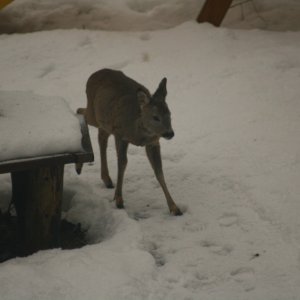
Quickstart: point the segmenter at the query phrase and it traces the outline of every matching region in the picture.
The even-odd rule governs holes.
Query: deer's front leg
[[[124,174],[127,164],[127,156],[128,142],[124,141],[120,138],[116,136],[115,138],[117,155],[118,161],[118,173],[117,182],[114,200],[115,198],[117,208],[124,208],[123,198],[122,195],[122,189]]]
[[[149,145],[146,146],[146,150],[147,156],[149,160],[154,171],[155,175],[161,186],[165,195],[170,212],[174,215],[182,215],[182,213],[173,200],[170,194],[166,185],[162,168],[162,163],[160,151],[160,146],[158,142],[157,144],[153,144]]]

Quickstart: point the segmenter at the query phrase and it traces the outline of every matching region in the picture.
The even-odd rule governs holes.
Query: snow
[[[42,97],[31,92],[12,91],[6,92],[0,91],[0,105],[1,109],[0,120],[0,134],[1,138],[0,153],[0,161],[15,159],[64,153],[72,153],[82,151],[81,142],[81,134],[79,121],[69,107],[65,100],[57,97]]]
[[[10,33],[15,32],[28,32],[44,30],[79,28],[78,29],[132,31],[157,30],[171,28],[184,22],[196,19],[204,0],[117,0],[110,1],[106,0],[57,0],[53,1],[23,0],[21,1],[15,1],[0,12],[0,32]],[[270,30],[299,30],[300,26],[299,22],[300,4],[298,0],[251,0],[249,1],[233,0],[233,6],[229,11],[224,21],[224,25],[233,28],[258,28]]]
[[[296,0],[287,0],[289,1],[276,0],[272,1],[268,0],[251,0],[246,2],[242,5],[237,5],[243,1],[237,1],[233,2],[233,6],[225,18],[224,25],[233,28],[241,28],[245,29],[258,28],[266,30],[285,31],[299,31],[300,29],[299,17],[300,13],[300,3]]]
[[[81,223],[88,232],[89,245],[80,249],[63,251],[59,249],[39,252],[29,257],[10,260],[0,265],[1,299],[196,299],[251,299],[265,300],[300,299],[300,204],[299,200],[300,148],[300,105],[299,101],[300,63],[300,47],[299,18],[295,20],[297,1],[255,1],[262,15],[268,16],[269,29],[282,31],[266,31],[254,29],[254,13],[250,11],[245,20],[227,19],[228,28],[215,28],[206,24],[199,25],[194,22],[189,7],[180,13],[187,16],[184,24],[174,11],[184,8],[183,1],[131,1],[135,6],[140,5],[140,17],[155,23],[152,28],[141,27],[141,31],[114,31],[73,29],[44,31],[49,28],[42,22],[43,18],[70,6],[70,1],[57,1],[58,5],[54,10],[52,1],[24,1],[20,4],[16,1],[0,13],[8,17],[19,14],[26,8],[30,13],[19,19],[25,33],[35,29],[29,21],[27,29],[23,20],[35,16],[37,28],[43,31],[23,34],[0,34],[0,90],[13,91],[31,91],[49,97],[63,97],[74,111],[85,104],[85,82],[92,72],[105,67],[120,69],[153,91],[163,76],[168,78],[168,103],[171,111],[175,136],[172,141],[161,141],[165,176],[172,196],[185,214],[179,218],[170,216],[161,190],[146,159],[143,148],[130,146],[124,185],[125,210],[116,210],[112,201],[114,191],[106,189],[100,179],[96,128],[89,128],[96,160],[94,165],[84,165],[82,176],[77,176],[73,166],[66,166],[65,171],[63,214],[68,220]],[[106,29],[116,29],[111,24],[115,22],[140,25],[133,17],[139,15],[127,10],[129,1],[76,1],[80,7],[87,3],[93,7],[101,6],[113,15],[118,11],[117,17],[108,20]],[[10,175],[1,175],[0,207],[5,210],[10,199]],[[116,178],[116,162],[113,138],[109,143],[108,159],[112,178]],[[174,12],[174,24],[170,16],[170,26],[165,26],[154,12],[165,6],[170,13]],[[288,16],[290,20],[282,20],[278,11],[282,6],[295,8]],[[91,28],[95,30],[96,19],[105,22],[100,15],[91,20]],[[72,21],[72,15],[65,15],[66,21]],[[248,31],[233,28],[253,28]]]
[[[25,32],[38,31],[44,29],[68,28],[89,29],[116,30],[126,31],[131,30],[152,30],[164,28],[169,28],[188,20],[194,18],[202,4],[204,0],[187,0],[183,1],[171,0],[130,0],[98,1],[93,0],[79,1],[69,0],[41,1],[24,0],[17,1],[8,7],[0,20],[0,31],[5,32]]]

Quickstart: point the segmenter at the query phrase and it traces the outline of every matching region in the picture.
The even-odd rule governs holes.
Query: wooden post
[[[0,10],[13,1],[14,0],[0,0]]]
[[[204,4],[200,13],[197,18],[198,23],[208,22],[218,27],[222,22],[233,0],[206,0],[205,4]]]
[[[28,255],[42,249],[48,249],[60,246],[60,234],[61,208],[63,189],[63,182],[64,164],[50,166],[37,168],[30,170],[14,172],[11,173],[12,181],[12,198],[15,204],[18,217],[19,233],[20,242],[22,249],[20,255]]]

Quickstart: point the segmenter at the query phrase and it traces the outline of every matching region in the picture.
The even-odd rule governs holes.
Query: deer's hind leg
[[[107,160],[107,147],[109,135],[107,132],[99,128],[98,131],[98,139],[100,151],[101,165],[101,177],[104,183],[107,188],[112,188],[114,187],[111,179],[109,175]]]
[[[115,136],[116,148],[117,152],[118,164],[118,175],[117,182],[114,200],[115,198],[117,208],[124,208],[124,203],[122,193],[124,174],[127,164],[127,156],[128,142],[124,141],[119,137]]]

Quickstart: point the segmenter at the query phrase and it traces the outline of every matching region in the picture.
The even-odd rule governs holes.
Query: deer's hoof
[[[116,196],[115,199],[116,207],[119,209],[123,209],[124,207],[124,202],[122,197],[118,196]]]
[[[105,183],[106,188],[111,189],[115,188],[114,187],[113,183],[111,182],[107,182],[109,183]]]
[[[171,210],[171,214],[175,216],[179,216],[183,215],[183,214],[180,209],[176,207],[176,208]]]
[[[116,203],[116,207],[119,209],[124,209],[124,204],[122,203]]]
[[[102,178],[103,181],[106,187],[106,188],[110,189],[114,188],[114,186],[112,181],[109,177],[107,178]]]

